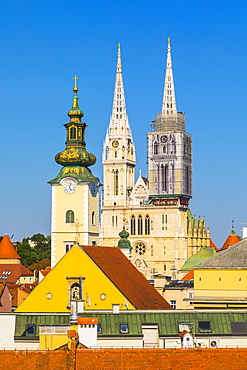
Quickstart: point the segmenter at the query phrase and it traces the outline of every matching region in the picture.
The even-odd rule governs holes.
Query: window
[[[134,246],[135,252],[141,255],[145,254],[146,250],[146,245],[142,242],[137,242]]]
[[[106,147],[105,152],[105,160],[108,160],[109,154],[109,149],[110,148]]]
[[[74,244],[74,242],[65,242],[65,253],[66,253],[71,249]]]
[[[133,214],[131,217],[131,235],[135,235],[136,232],[135,227],[135,220],[136,222],[135,217]]]
[[[211,326],[209,321],[199,321],[198,324],[200,333],[201,332],[206,332],[204,333],[211,332],[212,332]]]
[[[71,127],[69,133],[70,131],[70,140],[74,140],[77,138],[76,135],[77,137],[76,132],[76,127]]]
[[[157,155],[158,153],[158,145],[156,142],[154,145],[154,155]]]
[[[151,246],[150,249],[151,256],[153,256],[153,246]]]
[[[164,263],[164,273],[166,270],[166,265]]]
[[[119,191],[118,192],[119,184],[119,172],[117,169],[114,174],[114,195],[117,196]]]
[[[141,215],[139,215],[138,218],[138,235],[142,235],[143,233],[143,220]]]
[[[247,333],[247,322],[231,322],[230,325],[231,323],[232,334],[235,335],[246,335]]]
[[[129,324],[120,324],[120,332],[123,333],[128,333],[129,332],[128,325]]]
[[[174,310],[175,308],[176,310],[176,300],[172,300],[171,299],[170,304]]]
[[[72,210],[68,210],[66,213],[66,221],[64,222],[69,223],[74,223],[74,212]]]
[[[93,210],[92,215],[92,225],[95,225],[95,213]]]
[[[97,333],[100,334],[102,333],[102,329],[101,324],[97,324]]]
[[[189,332],[191,331],[191,323],[189,322],[179,322],[178,324],[179,332],[183,332],[185,330]]]
[[[145,220],[145,235],[149,235],[150,233],[150,219],[149,215],[146,215]]]
[[[22,335],[20,336],[35,336],[36,332],[36,324],[26,324],[26,329]]]

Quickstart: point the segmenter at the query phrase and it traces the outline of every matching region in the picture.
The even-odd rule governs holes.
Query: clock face
[[[168,137],[166,135],[162,135],[164,136],[161,136],[161,141],[162,143],[166,143],[168,141]]]
[[[76,188],[76,183],[74,181],[68,180],[70,181],[66,181],[63,186],[64,186],[64,190],[67,194],[71,194],[75,192]]]
[[[115,139],[112,143],[112,145],[115,149],[116,148],[119,146],[119,142],[116,140]]]

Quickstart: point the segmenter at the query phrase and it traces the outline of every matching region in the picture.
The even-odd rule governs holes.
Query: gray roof
[[[231,269],[236,268],[246,268],[247,270],[247,238],[234,245],[229,247],[228,249],[218,252],[217,254],[206,261],[195,267],[195,269],[204,268],[227,268]]]

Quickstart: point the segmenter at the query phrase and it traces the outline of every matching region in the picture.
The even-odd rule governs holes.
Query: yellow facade
[[[247,269],[216,269],[194,269],[194,293],[196,298],[203,297],[217,300],[217,298],[224,299],[228,299],[232,298],[236,299],[247,298]]]
[[[69,291],[69,279],[80,277],[83,279],[82,294],[82,298],[84,302],[84,310],[112,310],[112,304],[119,304],[119,309],[126,309],[126,304],[129,309],[134,309],[134,307],[98,267],[79,246],[73,246],[70,250],[58,263],[40,283],[31,293],[23,303],[18,307],[17,312],[70,312],[69,307],[70,292]]]

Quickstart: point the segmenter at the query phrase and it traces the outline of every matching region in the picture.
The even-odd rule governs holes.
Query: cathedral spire
[[[164,90],[162,108],[162,113],[166,115],[169,115],[177,113],[176,105],[176,101],[174,83],[173,77],[172,62],[171,51],[170,38],[168,38],[167,56],[166,67],[166,73],[164,86]]]
[[[118,45],[117,61],[116,72],[116,77],[115,82],[114,95],[112,111],[109,128],[111,129],[114,128],[114,130],[117,126],[118,128],[123,127],[127,128],[129,130],[128,116],[127,116],[125,100],[124,88],[122,72],[121,52],[121,48],[119,43]]]

